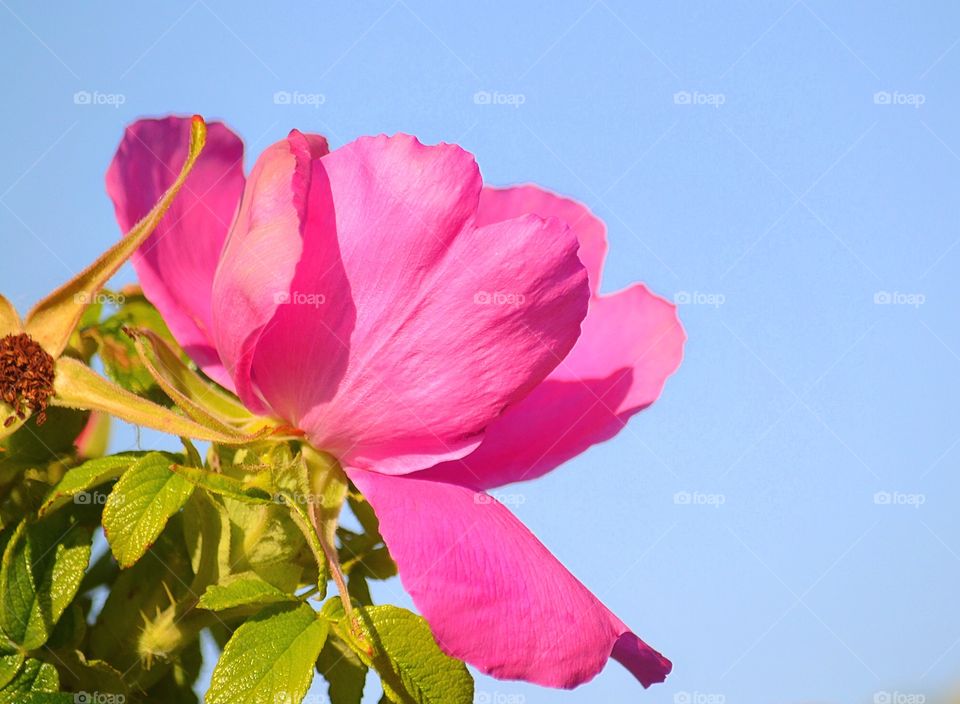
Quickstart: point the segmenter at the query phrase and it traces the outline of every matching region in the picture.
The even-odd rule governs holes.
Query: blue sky
[[[622,0],[464,4],[412,0],[276,4],[181,0],[141,7],[132,3],[60,4],[0,0],[0,150],[0,225],[4,246],[2,291],[22,309],[79,269],[118,235],[101,179],[126,123],[140,116],[180,112],[224,119],[247,140],[249,157],[294,128],[325,133],[336,146],[363,134],[406,130],[427,142],[456,141],[475,154],[489,183],[536,182],[584,201],[608,223],[611,250],[603,288],[611,292],[637,280],[678,301],[689,338],[684,363],[658,402],[618,436],[540,481],[511,488],[517,513],[590,588],[676,665],[669,682],[644,694],[615,663],[579,691],[559,692],[478,677],[478,701],[529,704],[545,702],[873,701],[884,693],[941,693],[960,669],[958,466],[960,462],[960,328],[956,311],[960,274],[960,6],[945,2],[837,3],[826,0],[639,3]],[[396,580],[378,589],[377,598],[408,604]],[[137,442],[128,430],[117,437],[118,450]]]

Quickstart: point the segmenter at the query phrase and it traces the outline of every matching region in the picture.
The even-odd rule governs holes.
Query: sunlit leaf
[[[224,474],[203,469],[175,464],[171,468],[174,472],[192,484],[200,487],[212,493],[247,503],[260,504],[269,504],[274,503],[274,497],[269,493],[259,486]]]
[[[67,471],[59,482],[52,490],[40,508],[40,516],[71,502],[81,504],[88,503],[94,499],[89,495],[90,489],[117,478],[136,461],[142,457],[144,453],[125,453],[116,455],[90,460]]]
[[[0,691],[17,675],[24,661],[24,654],[18,650],[7,654],[0,655]]]
[[[91,546],[91,534],[89,529],[76,523],[72,517],[65,514],[56,514],[52,517],[33,523],[22,522],[6,547],[0,572],[0,625],[10,639],[28,649],[37,648],[45,643],[63,612],[75,596],[89,561]]]
[[[160,453],[149,453],[129,467],[114,487],[107,500],[103,513],[103,528],[113,553],[122,567],[130,566],[140,558],[157,538],[171,515],[179,511],[194,489],[194,485],[170,470],[171,457]]]
[[[240,626],[232,636],[214,670],[205,700],[206,704],[275,704],[279,702],[300,702],[308,690],[313,677],[314,665],[326,640],[329,630],[329,623],[306,604],[295,607],[270,606],[259,615]]]
[[[336,632],[353,650],[365,664],[379,673],[385,694],[389,700],[398,704],[469,704],[473,702],[474,687],[472,678],[463,663],[449,657],[440,651],[427,624],[421,617],[398,607],[385,605],[357,609],[355,613],[363,636],[360,640],[352,631],[347,619],[340,620],[335,627]]]
[[[33,695],[47,693],[56,693],[59,687],[59,679],[56,667],[32,658],[26,661],[11,681],[0,690],[0,704],[29,704],[45,701]],[[45,700],[63,702],[70,701],[65,696],[58,698],[48,698]]]
[[[201,597],[197,605],[201,608],[216,611],[254,604],[267,604],[285,602],[297,602],[296,597],[279,589],[256,576],[235,575],[223,583],[209,586]]]

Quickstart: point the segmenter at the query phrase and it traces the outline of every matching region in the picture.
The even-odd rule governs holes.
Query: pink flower
[[[634,634],[575,578],[510,512],[483,490],[542,475],[594,444],[614,436],[631,415],[653,403],[681,359],[684,336],[673,306],[638,284],[611,296],[597,293],[606,247],[604,225],[583,206],[531,186],[500,190],[484,187],[474,158],[454,145],[425,146],[409,135],[363,137],[330,153],[323,137],[296,132],[263,152],[245,182],[240,140],[222,124],[210,124],[207,147],[173,208],[133,261],[146,294],[159,308],[180,343],[208,375],[236,392],[252,411],[277,417],[303,430],[313,445],[334,455],[373,506],[404,584],[444,650],[496,677],[522,679],[553,687],[573,687],[594,677],[612,655],[646,686],[664,680],[672,664]],[[171,180],[183,156],[188,120],[142,120],[128,128],[106,178],[121,228],[126,229],[144,213]]]

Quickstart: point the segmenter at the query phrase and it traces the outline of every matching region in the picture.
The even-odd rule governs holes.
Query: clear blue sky
[[[615,663],[582,689],[568,693],[479,678],[477,688],[492,703],[681,701],[721,694],[729,702],[873,701],[875,692],[935,693],[960,671],[960,524],[957,507],[960,457],[960,243],[960,5],[947,2],[832,2],[828,0],[641,3],[624,0],[470,3],[412,0],[285,4],[179,0],[162,3],[46,3],[0,0],[0,228],[3,243],[2,292],[23,308],[86,263],[118,234],[101,179],[125,124],[138,116],[182,112],[224,119],[246,138],[250,156],[294,127],[325,133],[336,146],[363,134],[406,130],[428,141],[456,141],[475,154],[489,183],[536,182],[586,201],[608,223],[611,248],[604,286],[609,291],[641,279],[663,295],[685,297],[681,315],[689,336],[686,360],[658,403],[615,438],[542,480],[510,490],[524,497],[517,514],[620,616],[676,663],[669,682],[644,694]],[[377,591],[380,599],[406,601],[396,580]],[[275,104],[275,92],[297,93],[290,104]],[[474,101],[477,90],[496,94],[488,105]],[[78,90],[94,95],[89,104],[75,104]],[[118,449],[135,442],[129,431],[118,438]]]

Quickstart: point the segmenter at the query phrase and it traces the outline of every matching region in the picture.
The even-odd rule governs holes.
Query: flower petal
[[[603,263],[607,252],[606,231],[604,223],[583,204],[548,191],[532,184],[505,188],[484,187],[481,195],[477,221],[478,225],[492,224],[532,213],[541,217],[556,217],[567,223],[577,236],[580,243],[579,257],[587,269],[592,293],[597,294],[600,284]]]
[[[306,431],[313,445],[333,453],[345,464],[398,474],[418,470],[474,449],[484,428],[508,404],[528,393],[567,353],[577,338],[588,297],[586,274],[576,255],[577,240],[561,221],[528,216],[479,228],[473,225],[480,187],[479,172],[471,156],[454,145],[425,146],[410,136],[360,138],[318,160],[311,182],[329,188],[327,207],[313,206],[302,224],[303,250],[287,301],[259,336],[250,372],[258,393],[276,413]]]
[[[243,188],[242,141],[223,124],[214,122],[208,125],[206,146],[178,196],[151,236],[132,257],[133,264],[146,295],[159,310],[179,343],[207,374],[224,385],[231,385],[212,343],[211,295],[214,272]],[[106,175],[107,190],[113,202],[120,229],[125,232],[145,216],[176,177],[188,151],[191,118],[168,117],[137,121],[128,127]]]
[[[349,470],[350,477],[374,507],[386,543],[399,568],[401,579],[444,651],[471,664],[496,678],[525,680],[546,686],[572,688],[593,678],[612,655],[624,664],[645,687],[664,680],[671,668],[670,662],[639,639],[554,557],[512,513],[489,496],[462,486],[407,477],[396,477],[360,470]]]
[[[593,445],[615,436],[631,416],[655,402],[667,379],[680,365],[685,337],[673,304],[651,293],[645,286],[639,284],[618,293],[592,299],[579,341],[564,361],[534,391],[506,411],[488,427],[482,443],[473,454],[429,469],[420,476],[466,484],[484,489],[539,477]]]
[[[250,367],[257,340],[287,294],[305,250],[305,240],[311,240],[302,229],[302,223],[308,223],[307,211],[316,211],[322,218],[329,209],[328,189],[312,180],[316,162],[329,151],[323,136],[302,134],[294,129],[289,136],[266,149],[257,160],[247,182],[236,221],[224,248],[214,282],[214,336],[217,347],[243,401],[252,411],[261,413],[268,410],[251,384]]]

